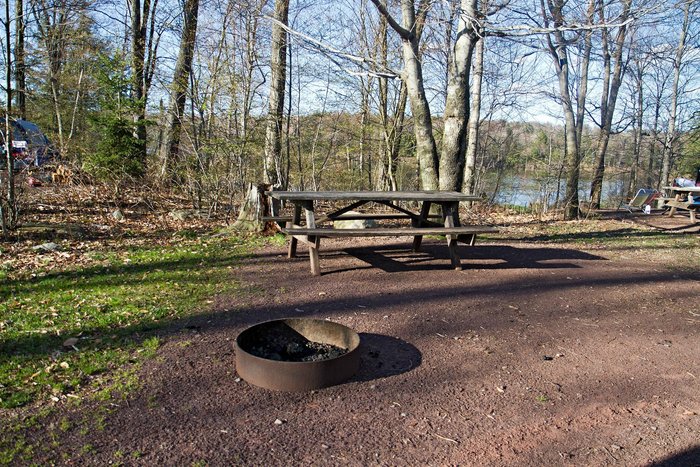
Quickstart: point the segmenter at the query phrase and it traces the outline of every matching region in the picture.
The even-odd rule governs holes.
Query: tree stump
[[[238,217],[232,227],[234,230],[248,232],[259,232],[269,234],[273,234],[280,231],[279,226],[274,222],[264,220],[264,217],[276,216],[279,211],[279,201],[272,198],[265,194],[266,191],[270,191],[274,188],[268,184],[252,184],[251,182],[247,191],[246,197]]]

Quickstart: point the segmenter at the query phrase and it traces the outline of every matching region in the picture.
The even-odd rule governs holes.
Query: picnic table
[[[269,191],[268,195],[278,200],[292,202],[294,209],[292,218],[278,218],[274,220],[286,220],[286,226],[281,230],[290,237],[288,257],[294,258],[299,240],[308,245],[311,271],[314,276],[320,275],[319,252],[321,238],[330,237],[413,236],[413,250],[418,252],[424,235],[446,235],[452,266],[458,270],[462,269],[457,249],[458,242],[474,245],[476,234],[497,231],[493,227],[481,225],[461,225],[459,217],[459,202],[481,201],[480,197],[468,195],[452,191],[396,191],[392,192],[372,191]],[[335,229],[330,226],[324,227],[320,224],[339,219],[410,219],[410,226],[374,227],[355,229]],[[390,208],[392,213],[350,213],[355,209],[368,203],[375,203]],[[317,212],[318,206],[329,202],[343,206],[325,214]],[[418,212],[413,212],[397,203],[416,202],[420,207]],[[434,222],[435,216],[430,214],[433,204],[441,207],[440,222]],[[302,213],[305,222],[302,226]]]
[[[676,213],[677,210],[687,210],[690,215],[690,219],[692,223],[696,223],[697,221],[696,213],[700,210],[700,187],[680,187],[668,186],[662,188],[669,192],[671,197],[665,200],[664,206],[670,207],[668,214],[669,217],[673,217]]]

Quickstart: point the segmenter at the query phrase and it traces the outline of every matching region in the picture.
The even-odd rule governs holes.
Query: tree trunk
[[[286,30],[279,23],[273,23],[272,30],[271,55],[271,75],[265,145],[264,170],[264,181],[269,184],[276,185],[280,183],[281,179],[280,163],[281,159],[281,138],[284,108],[286,72],[286,58],[287,36]],[[289,0],[276,0],[274,18],[284,25],[288,25]]]
[[[402,20],[403,25],[399,25],[386,9],[386,5],[379,0],[371,0],[380,13],[384,16],[391,27],[401,36],[404,67],[402,78],[406,86],[413,116],[416,142],[416,154],[419,166],[419,180],[422,188],[428,190],[434,190],[438,188],[438,169],[439,163],[437,149],[433,133],[432,122],[428,100],[425,92],[423,79],[422,66],[420,59],[420,41],[426,16],[430,7],[430,0],[420,0],[417,13],[414,7],[413,0],[401,0]]]
[[[15,87],[14,94],[16,95],[17,109],[18,116],[22,119],[26,119],[26,74],[25,51],[25,23],[23,7],[25,0],[15,0],[15,13],[16,33],[15,48],[14,52],[15,60],[14,66],[15,72]]]
[[[482,37],[476,44],[473,61],[473,77],[471,85],[471,108],[468,123],[468,134],[463,187],[463,191],[470,195],[474,193],[475,185],[476,157],[478,149],[479,128],[481,108],[481,91],[483,79],[484,67],[484,57],[485,37]]]
[[[132,95],[137,107],[133,116],[134,126],[134,135],[138,142],[139,157],[144,160],[146,156],[146,132],[145,123],[146,97],[144,91],[144,71],[146,40],[148,19],[150,11],[150,0],[144,0],[143,5],[143,14],[141,0],[130,0],[132,8],[132,27],[131,31],[132,47],[131,55],[132,75]]]
[[[467,124],[469,117],[469,74],[471,70],[471,62],[475,44],[478,39],[478,35],[473,26],[473,22],[476,18],[476,6],[477,0],[461,0],[457,32],[457,38],[451,53],[452,58],[448,63],[448,80],[444,119],[444,130],[439,168],[439,186],[441,190],[461,191],[463,181],[467,138]]]
[[[424,89],[421,63],[419,57],[419,43],[415,37],[410,40],[403,40],[402,46],[405,69],[404,70],[404,79],[413,117],[416,142],[416,154],[419,165],[421,188],[427,190],[434,190],[438,188],[438,169],[439,165],[437,149],[433,134],[432,122],[428,100]]]
[[[579,117],[575,116],[569,86],[569,69],[567,47],[568,42],[559,28],[565,24],[562,12],[565,2],[564,0],[549,0],[547,4],[547,11],[543,0],[541,4],[542,14],[545,21],[545,26],[549,27],[550,17],[557,30],[547,36],[547,42],[550,55],[553,60],[558,80],[561,103],[565,121],[566,151],[566,167],[567,177],[564,212],[564,220],[578,219],[579,209],[578,187],[579,183],[581,157],[580,152],[580,136],[583,120],[587,82],[587,74],[590,50],[587,42],[584,46],[584,55],[582,59],[582,72],[577,103],[577,113]],[[588,13],[588,22],[592,22],[594,10],[594,0],[589,0]],[[590,30],[587,34],[586,41],[590,40]]]
[[[186,0],[184,7],[184,24],[177,61],[175,67],[170,94],[171,103],[166,122],[163,139],[160,149],[160,155],[162,162],[161,178],[165,178],[169,172],[174,161],[178,156],[183,113],[186,102],[196,38],[199,0]]]
[[[617,98],[626,66],[623,62],[623,48],[625,44],[627,28],[625,23],[629,15],[631,7],[631,0],[622,0],[624,4],[623,11],[618,19],[622,24],[619,28],[615,42],[615,49],[612,58],[609,49],[608,32],[607,28],[601,31],[603,39],[602,44],[604,56],[604,71],[603,92],[601,100],[601,126],[599,130],[598,144],[596,156],[595,171],[591,187],[591,209],[600,209],[602,193],[602,186],[605,169],[605,158],[610,136]],[[599,6],[601,23],[605,21],[602,2]],[[615,64],[611,77],[611,57]]]
[[[634,123],[634,139],[633,158],[630,170],[630,176],[626,194],[627,199],[632,197],[637,183],[637,174],[639,167],[642,145],[644,106],[643,70],[643,66],[640,60],[636,61],[635,89],[636,99]]]
[[[5,114],[5,133],[4,137],[5,145],[5,160],[7,176],[5,180],[5,186],[3,186],[3,178],[5,177],[0,176],[0,194],[0,227],[4,236],[16,227],[18,213],[15,196],[14,165],[14,159],[12,155],[12,121],[10,117],[12,112],[12,94],[11,79],[12,73],[11,69],[12,59],[10,43],[10,15],[9,2],[6,2],[5,9],[5,44],[7,44],[5,62],[6,66],[5,75],[5,86],[6,92],[5,99],[6,103]]]
[[[686,38],[689,26],[689,11],[693,0],[685,0],[683,9],[684,17],[673,65],[674,76],[671,93],[671,100],[669,120],[663,150],[663,154],[662,171],[660,181],[660,185],[664,185],[669,183],[669,176],[673,154],[673,148],[676,138],[676,130],[677,108],[679,82],[680,78],[682,61],[685,50]]]

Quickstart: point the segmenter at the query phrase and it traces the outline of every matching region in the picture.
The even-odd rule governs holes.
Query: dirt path
[[[370,239],[359,244],[326,243],[320,278],[310,277],[306,257],[288,262],[281,247],[268,247],[233,273],[246,284],[249,292],[238,297],[220,297],[207,314],[179,324],[155,358],[142,368],[143,388],[83,429],[68,429],[56,450],[36,454],[34,461],[104,465],[108,462],[149,465],[425,465],[700,465],[700,272],[670,272],[665,266],[630,252],[612,253],[538,244],[482,245],[463,251],[465,271],[451,271],[443,244],[428,241],[423,254],[408,253],[406,241],[397,240],[378,253]],[[347,384],[309,393],[279,393],[258,389],[236,378],[232,341],[242,329],[258,321],[289,316],[329,318],[360,331],[364,346],[360,374]]]

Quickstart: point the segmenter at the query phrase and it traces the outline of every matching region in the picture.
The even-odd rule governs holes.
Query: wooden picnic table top
[[[438,203],[445,202],[476,201],[482,200],[482,198],[477,196],[469,195],[454,191],[271,191],[266,193],[275,199],[294,201],[316,201],[320,200],[337,201],[347,200],[368,201],[411,201],[434,202]]]
[[[695,193],[700,193],[700,187],[682,187],[666,186],[662,188],[665,190],[669,190],[678,192]]]

